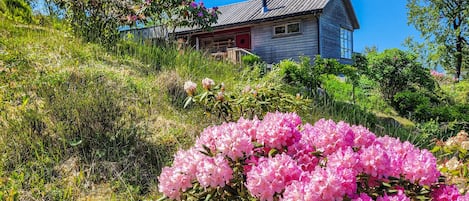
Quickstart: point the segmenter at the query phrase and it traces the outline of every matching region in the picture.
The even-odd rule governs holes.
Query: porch
[[[241,57],[247,54],[253,54],[250,52],[251,48],[251,36],[250,27],[240,28],[236,29],[219,31],[208,33],[193,35],[191,38],[191,42],[192,46],[199,50],[203,51],[209,54],[218,59],[228,60],[237,63],[241,63]]]

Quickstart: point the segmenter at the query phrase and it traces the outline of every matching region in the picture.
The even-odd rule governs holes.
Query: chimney
[[[268,12],[269,8],[268,10],[267,4],[267,0],[262,0],[262,12],[264,13]]]

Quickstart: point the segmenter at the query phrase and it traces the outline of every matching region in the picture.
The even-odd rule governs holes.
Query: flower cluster
[[[446,74],[433,70],[430,71],[430,72],[432,76],[436,78],[437,79],[442,79],[445,75]]]
[[[419,149],[410,143],[389,137],[378,137],[362,126],[352,126],[344,122],[337,122],[321,119],[313,125],[307,124],[303,125],[300,117],[293,113],[277,113],[267,113],[263,120],[252,120],[240,119],[239,121],[206,128],[197,140],[195,146],[187,151],[179,151],[176,155],[173,166],[164,168],[159,178],[161,193],[172,199],[187,199],[187,196],[194,196],[197,200],[209,196],[213,199],[233,200],[241,197],[247,199],[297,201],[324,201],[347,200],[359,201],[378,200],[382,201],[426,199],[441,200],[467,200],[467,196],[461,196],[456,188],[439,182],[440,173],[437,168],[436,159],[429,151]]]
[[[469,194],[469,182],[468,184],[469,176],[468,172],[469,164],[469,139],[468,134],[464,131],[460,131],[457,135],[446,140],[446,142],[437,142],[435,147],[431,150],[437,157],[439,161],[439,168],[444,176],[447,178],[447,184],[453,184],[457,186],[459,190],[459,192]]]

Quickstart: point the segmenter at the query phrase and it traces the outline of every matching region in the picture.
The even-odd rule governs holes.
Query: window
[[[352,58],[352,33],[351,31],[347,29],[341,28],[340,31],[340,35],[341,53],[341,58],[350,59]]]
[[[274,36],[278,36],[287,35],[291,34],[300,33],[300,23],[298,22],[294,23],[290,23],[277,26],[274,27]]]

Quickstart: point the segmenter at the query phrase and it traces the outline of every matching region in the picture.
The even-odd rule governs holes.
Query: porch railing
[[[245,49],[241,48],[234,47],[236,48],[227,48],[227,59],[232,62],[236,64],[242,63],[242,57],[246,55],[254,55],[254,54]]]

